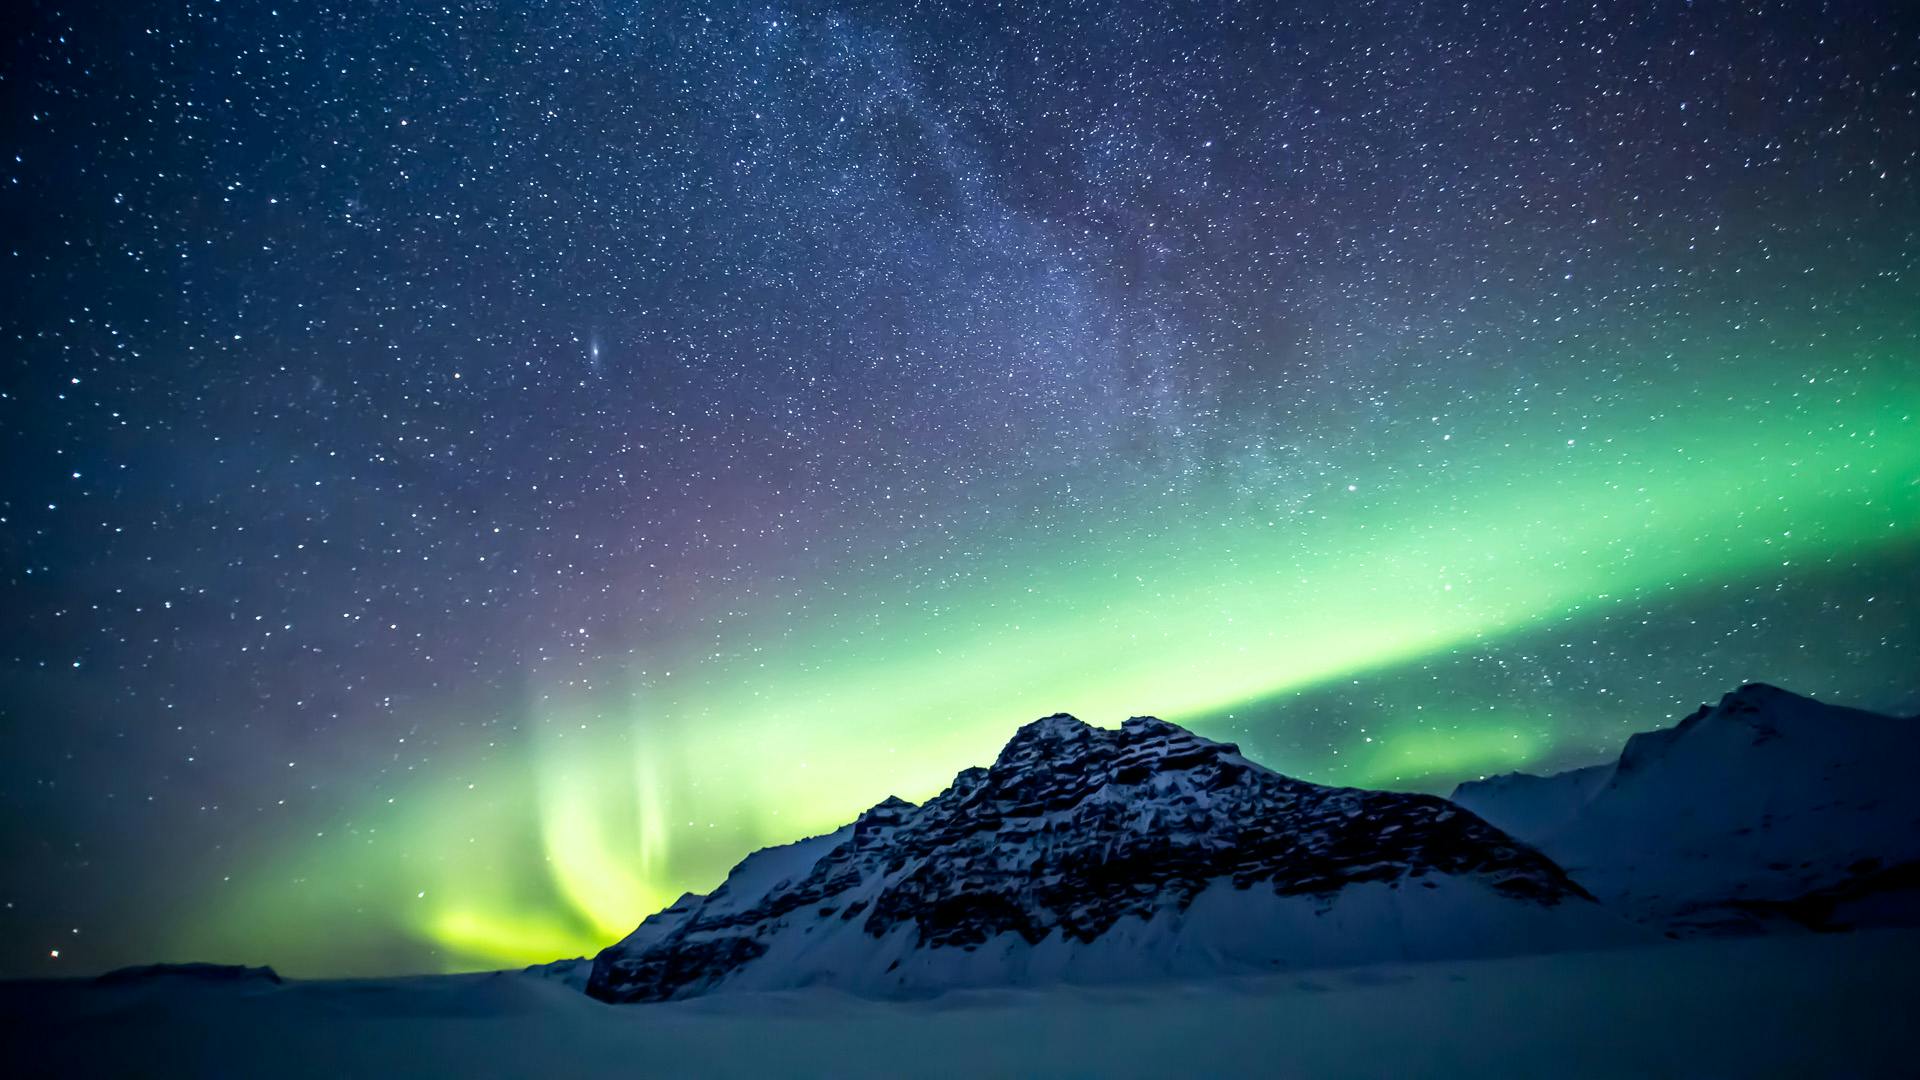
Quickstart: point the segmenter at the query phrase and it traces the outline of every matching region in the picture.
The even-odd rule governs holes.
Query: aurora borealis
[[[833,828],[888,794],[925,798],[1033,717],[1064,710],[1101,724],[1148,712],[1232,741],[1277,770],[1325,782],[1438,789],[1487,772],[1578,764],[1749,679],[1892,713],[1920,710],[1920,23],[1896,5],[1268,5],[641,5],[463,5],[446,12],[191,4],[138,18],[36,10],[6,72],[6,256],[0,794],[5,973],[76,973],[156,959],[267,963],[297,975],[477,969],[589,953],[756,848]]]

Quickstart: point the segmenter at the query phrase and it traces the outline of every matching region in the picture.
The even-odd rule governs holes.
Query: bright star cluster
[[[268,963],[296,975],[475,969],[589,953],[756,848],[832,828],[889,794],[925,798],[1037,715],[1166,716],[1307,780],[1437,790],[1488,772],[1581,764],[1749,679],[1889,712],[1920,705],[1920,18],[1900,5],[1525,2],[652,4],[267,5],[193,0],[139,12],[30,11],[2,73],[0,312],[0,974],[77,973],[157,959]]]

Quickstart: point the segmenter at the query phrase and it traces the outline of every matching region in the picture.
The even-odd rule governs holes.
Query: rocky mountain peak
[[[1058,758],[1074,757],[1080,754],[1095,743],[1098,729],[1067,713],[1056,713],[1021,726],[996,759],[995,768]]]
[[[1488,916],[1486,938],[1503,940],[1534,919],[1580,922],[1591,900],[1548,860],[1444,800],[1426,796],[1323,787],[1286,778],[1244,760],[1234,745],[1210,741],[1155,717],[1134,717],[1117,729],[1098,728],[1058,713],[1021,727],[989,767],[963,770],[946,791],[921,805],[886,799],[840,831],[749,857],[712,896],[662,914],[596,959],[589,991],[607,1000],[661,1000],[728,988],[768,988],[826,982],[863,992],[894,994],[953,986],[1045,981],[1087,949],[1136,978],[1244,955],[1263,965],[1299,962],[1299,914],[1267,926],[1268,909],[1326,913],[1347,895],[1369,895],[1336,933],[1346,956],[1369,958],[1437,948],[1455,935],[1437,930],[1436,943],[1409,943],[1406,904],[1437,912],[1428,892],[1477,897],[1469,922]],[[1147,932],[1193,944],[1139,952],[1118,943]],[[1195,915],[1202,896],[1222,911],[1252,904],[1253,915]],[[1539,914],[1569,902],[1581,909],[1563,917]]]
[[[1791,717],[1824,708],[1819,702],[1765,683],[1749,683],[1723,695],[1717,704],[1703,704],[1672,728],[1633,734],[1626,742],[1618,762],[1616,778],[1634,774],[1669,752],[1672,747],[1696,731],[1733,725],[1746,730],[1755,744],[1779,737],[1781,722],[1792,723]]]
[[[1817,704],[1810,699],[1769,684],[1756,682],[1743,685],[1722,695],[1717,704],[1703,704],[1681,722],[1681,727],[1697,723],[1709,716],[1733,717],[1758,714],[1772,711],[1797,709],[1803,706]]]

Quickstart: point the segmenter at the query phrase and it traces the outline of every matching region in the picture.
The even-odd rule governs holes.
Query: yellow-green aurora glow
[[[217,918],[195,926],[181,952],[212,958],[255,956],[262,939],[285,944],[274,962],[297,971],[354,969],[356,950],[339,943],[397,936],[431,941],[449,970],[515,964],[593,952],[684,891],[709,889],[748,850],[834,828],[889,793],[916,800],[937,792],[961,766],[987,761],[1018,723],[1060,709],[1106,725],[1149,712],[1236,739],[1235,710],[1286,693],[1404,667],[1644,603],[1766,582],[1789,568],[1898,550],[1920,536],[1920,372],[1909,356],[1868,358],[1754,395],[1739,382],[1567,390],[1558,406],[1452,414],[1402,453],[1334,468],[1284,506],[1225,488],[1209,499],[1138,507],[1124,534],[1048,532],[1045,539],[974,549],[964,565],[857,583],[799,611],[744,610],[721,642],[590,678],[529,685],[520,729],[430,769],[250,873]],[[1273,767],[1319,781],[1385,785],[1519,768],[1561,752],[1601,752],[1614,733],[1574,746],[1518,709],[1391,718],[1338,753],[1262,754]]]

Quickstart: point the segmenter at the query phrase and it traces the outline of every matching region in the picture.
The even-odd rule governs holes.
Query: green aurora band
[[[410,784],[236,879],[230,905],[182,935],[183,956],[259,960],[261,942],[275,942],[274,962],[301,974],[372,971],[381,941],[427,940],[450,971],[591,954],[688,889],[708,889],[747,851],[835,828],[889,793],[918,800],[939,791],[960,767],[988,760],[1019,722],[1062,709],[1102,724],[1149,712],[1231,738],[1225,717],[1239,705],[1504,639],[1553,622],[1595,616],[1622,602],[1676,597],[1910,544],[1920,533],[1920,364],[1880,355],[1750,387],[1736,379],[1671,386],[1567,387],[1547,407],[1413,410],[1428,432],[1391,455],[1361,455],[1286,500],[1229,486],[1148,505],[1108,506],[1085,527],[1058,526],[1013,543],[902,553],[899,577],[821,591],[828,599],[734,616],[721,644],[648,659],[646,669],[529,687],[520,730],[421,774]],[[1462,776],[1524,766],[1563,748],[1524,717],[1500,711],[1406,720],[1336,758],[1267,763],[1313,780],[1387,785],[1420,775]]]

